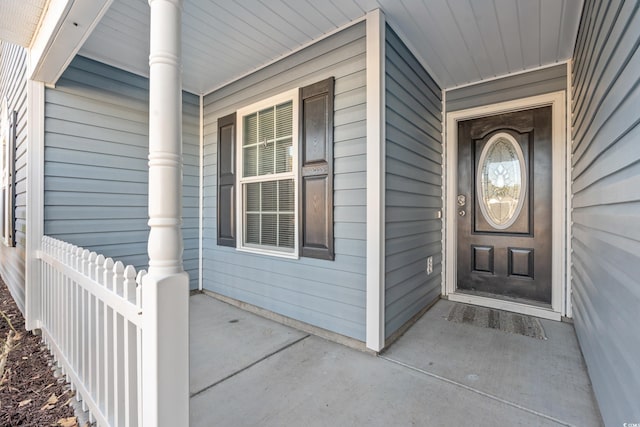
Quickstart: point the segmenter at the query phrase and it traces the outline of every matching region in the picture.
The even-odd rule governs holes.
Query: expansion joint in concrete
[[[205,387],[200,390],[190,394],[190,399],[206,391],[231,378],[245,371],[267,359],[291,347],[308,338],[311,334],[307,334],[295,340],[255,361],[244,367],[209,385]]]
[[[541,412],[525,407],[516,403],[485,392],[461,383],[433,373],[410,365],[383,355],[379,355],[378,357],[387,361],[401,366],[408,369],[415,371],[433,378],[464,389],[515,408],[546,419],[564,426],[570,427],[574,427],[574,425],[565,421],[559,419],[545,414]]]

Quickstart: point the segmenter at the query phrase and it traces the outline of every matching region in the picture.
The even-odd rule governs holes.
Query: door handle
[[[466,205],[466,196],[462,194],[461,194],[457,196],[457,204],[462,207]]]

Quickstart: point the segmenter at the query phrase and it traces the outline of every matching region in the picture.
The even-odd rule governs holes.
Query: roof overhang
[[[29,49],[29,56],[28,75],[30,79],[44,82],[48,84],[54,84],[81,47],[110,6],[114,0],[3,0],[0,27],[4,29],[0,36],[2,39]]]

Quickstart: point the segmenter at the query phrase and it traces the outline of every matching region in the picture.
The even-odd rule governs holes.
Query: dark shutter
[[[236,247],[235,204],[235,146],[236,124],[236,113],[218,119],[217,184],[217,245]]]
[[[16,246],[15,233],[15,203],[16,193],[15,189],[16,183],[16,159],[17,137],[17,122],[18,116],[17,111],[13,111],[11,115],[10,124],[10,135],[7,148],[8,162],[8,187],[7,196],[9,200],[8,206],[9,210],[8,215],[8,233],[7,240],[9,246],[14,247]]]
[[[334,259],[333,217],[333,115],[334,77],[300,89],[300,148],[299,152],[300,174],[300,225],[299,229],[300,243],[300,256],[332,260]]]

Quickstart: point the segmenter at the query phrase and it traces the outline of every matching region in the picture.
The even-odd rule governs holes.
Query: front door
[[[459,122],[458,143],[457,246],[457,292],[545,305],[551,305],[552,159],[551,106]]]

